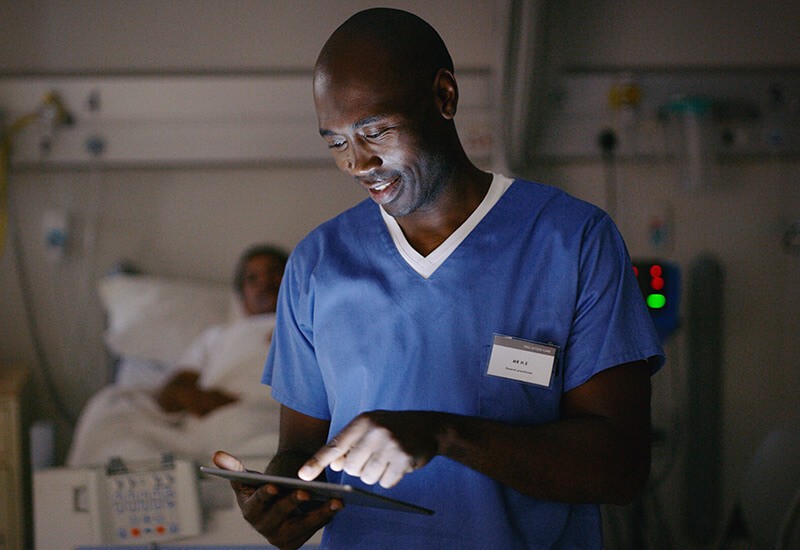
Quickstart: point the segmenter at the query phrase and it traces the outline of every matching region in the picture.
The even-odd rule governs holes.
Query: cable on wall
[[[597,142],[600,149],[605,172],[604,179],[605,187],[606,211],[612,219],[615,219],[617,212],[617,188],[616,165],[617,134],[612,130],[607,128],[601,131],[597,138]]]

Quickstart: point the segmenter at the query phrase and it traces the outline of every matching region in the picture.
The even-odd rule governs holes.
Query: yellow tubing
[[[8,177],[10,166],[10,157],[13,138],[15,134],[36,120],[38,116],[38,112],[32,112],[20,117],[10,125],[0,144],[0,258],[2,256],[6,240],[6,234],[8,223]]]

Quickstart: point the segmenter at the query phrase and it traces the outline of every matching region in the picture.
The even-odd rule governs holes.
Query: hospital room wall
[[[14,174],[12,185],[39,319],[58,386],[75,412],[106,379],[100,335],[102,319],[93,290],[94,279],[126,255],[155,273],[224,281],[240,247],[254,240],[269,239],[290,247],[312,226],[362,198],[359,190],[331,166],[286,166],[42,170],[30,168]],[[685,267],[701,252],[715,253],[725,267],[724,456],[725,501],[729,504],[746,463],[766,430],[798,408],[800,346],[796,335],[800,330],[800,259],[783,254],[778,244],[782,222],[800,217],[800,165],[795,158],[739,158],[720,165],[721,184],[689,193],[675,185],[674,166],[664,162],[622,161],[617,172],[619,202],[616,219],[634,255],[652,255],[646,228],[650,215],[671,206],[676,230],[670,257]],[[7,73],[90,73],[308,70],[323,39],[344,15],[373,2],[106,2],[108,13],[97,12],[98,3],[41,1],[28,3],[0,0],[0,10],[16,16],[0,20],[0,51],[11,52],[0,60],[0,71]],[[800,67],[798,8],[789,0],[770,3],[770,9],[746,0],[655,3],[626,0],[617,2],[561,1],[559,57],[565,66],[598,69],[690,67],[701,71],[738,67]],[[466,4],[417,1],[387,3],[416,11],[439,28],[461,66],[480,70],[493,68],[498,37],[494,16],[502,1],[469,2],[470,10],[449,8]],[[79,254],[60,264],[49,263],[40,243],[40,225],[44,210],[68,206],[87,224],[96,226],[93,256]],[[35,362],[8,246],[0,263],[1,355],[2,361]],[[605,166],[597,159],[543,164],[525,175],[560,186],[604,207]],[[680,358],[686,350],[680,335],[668,350]],[[108,48],[108,35],[118,37]]]
[[[553,182],[579,196],[604,207],[611,206],[606,196],[609,173],[616,185],[615,219],[634,257],[664,257],[680,265],[686,278],[691,265],[700,255],[713,254],[723,267],[723,324],[721,463],[707,465],[721,472],[722,508],[726,514],[731,508],[750,460],[763,437],[778,424],[796,417],[800,409],[800,293],[800,257],[785,254],[779,241],[789,222],[800,218],[800,159],[793,157],[728,158],[718,163],[715,183],[691,191],[678,183],[677,164],[660,158],[620,158],[612,170],[602,161],[558,161],[534,167],[528,175]],[[561,31],[553,39],[553,53],[562,65],[586,71],[623,70],[627,67],[697,70],[701,74],[732,69],[788,68],[795,75],[800,67],[800,6],[789,2],[763,4],[744,2],[583,2],[573,0],[555,17]],[[653,472],[657,477],[673,461],[671,475],[661,487],[662,504],[677,547],[691,547],[685,515],[686,494],[685,457],[696,450],[685,448],[687,428],[705,419],[681,417],[677,432],[678,454],[670,454],[668,443],[655,446]],[[653,380],[654,424],[662,426],[672,411],[682,411],[690,391],[702,397],[714,388],[688,388],[685,380],[693,366],[688,359],[686,313],[684,308],[682,327],[667,345],[668,364]],[[673,227],[671,245],[654,246],[650,239],[650,219],[667,215]],[[734,99],[738,90],[728,91]]]

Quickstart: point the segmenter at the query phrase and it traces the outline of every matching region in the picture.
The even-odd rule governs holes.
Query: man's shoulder
[[[357,246],[365,234],[371,234],[367,226],[373,225],[381,220],[377,205],[371,199],[366,199],[320,224],[310,231],[295,247],[290,257],[290,262],[297,266],[298,262],[315,264],[321,258],[327,254],[340,254],[351,247]],[[309,264],[305,268],[312,268]]]
[[[345,226],[349,226],[362,221],[371,214],[375,213],[370,211],[378,208],[376,204],[368,198],[351,207],[318,225],[307,234],[302,241],[306,241],[329,237],[332,234],[337,234]]]
[[[565,221],[569,220],[576,221],[596,220],[604,216],[604,212],[597,206],[585,200],[579,198],[560,188],[553,185],[516,177],[506,193],[507,205],[528,211],[540,220],[548,218]]]

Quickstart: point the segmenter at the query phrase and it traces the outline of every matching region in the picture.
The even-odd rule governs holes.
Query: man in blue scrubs
[[[452,61],[437,32],[415,15],[382,7],[357,13],[336,30],[319,54],[314,73],[314,96],[320,131],[338,166],[366,190],[370,198],[315,229],[292,252],[281,287],[276,328],[263,379],[282,406],[280,447],[267,472],[351,484],[434,510],[432,517],[350,505],[334,500],[315,507],[300,506],[309,496],[301,490],[282,494],[271,484],[257,490],[233,483],[244,517],[276,547],[297,548],[324,525],[324,548],[601,548],[599,502],[629,503],[643,487],[650,467],[650,376],[663,364],[663,354],[636,283],[625,245],[606,213],[553,187],[480,171],[466,156],[453,123],[459,97]],[[241,471],[245,465],[222,451],[213,457],[218,466]]]

